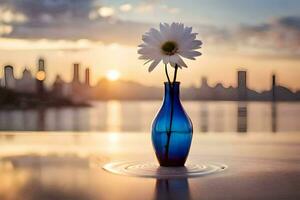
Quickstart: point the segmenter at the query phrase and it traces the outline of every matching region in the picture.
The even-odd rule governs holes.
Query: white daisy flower
[[[139,47],[138,53],[142,55],[138,58],[146,60],[145,64],[151,62],[148,71],[151,72],[162,60],[165,65],[169,64],[174,67],[187,67],[187,66],[181,57],[185,58],[195,60],[195,57],[201,55],[201,53],[195,50],[201,48],[202,43],[200,40],[196,40],[197,33],[192,33],[192,27],[186,27],[181,23],[173,23],[170,25],[166,23],[161,23],[159,30],[152,28],[142,36],[143,43],[137,47]]]

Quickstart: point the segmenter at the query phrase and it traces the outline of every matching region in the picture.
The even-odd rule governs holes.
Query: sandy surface
[[[196,178],[168,179],[162,179],[131,177],[112,174],[105,171],[101,168],[105,163],[123,160],[134,160],[155,161],[154,155],[150,141],[150,135],[143,133],[74,133],[70,132],[50,133],[9,133],[1,132],[0,137],[0,200],[7,200],[21,199],[26,200],[32,199],[36,200],[51,199],[65,200],[72,199],[78,200],[99,199],[223,199],[300,199],[300,133],[249,133],[245,134],[229,133],[218,133],[196,134],[195,133],[188,163],[215,162],[227,164],[229,168],[220,173]]]

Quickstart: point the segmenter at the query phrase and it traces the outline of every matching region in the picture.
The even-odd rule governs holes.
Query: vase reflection
[[[181,179],[158,179],[156,180],[155,191],[155,195],[154,199],[157,200],[184,200],[182,199],[187,200],[191,199],[190,191],[189,186],[188,179],[185,178]]]

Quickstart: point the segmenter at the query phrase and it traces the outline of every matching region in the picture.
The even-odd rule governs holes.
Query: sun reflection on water
[[[110,132],[112,133],[108,133],[108,151],[111,152],[118,152],[120,150],[119,147],[120,144],[119,143],[120,137],[119,133],[118,133]]]
[[[121,110],[121,103],[118,101],[108,101],[107,104],[107,119],[106,123],[107,131],[110,132],[120,132],[121,130],[122,121]]]

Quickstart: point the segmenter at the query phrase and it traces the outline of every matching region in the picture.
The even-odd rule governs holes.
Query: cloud
[[[267,23],[255,25],[244,25],[239,28],[233,35],[239,48],[245,47],[255,49],[259,49],[262,54],[262,52],[277,55],[289,55],[293,56],[296,55],[300,55],[300,17],[296,16],[290,16],[288,17],[284,17],[273,20]]]
[[[46,24],[50,26],[56,24],[71,23],[72,21],[89,19],[89,14],[92,9],[94,9],[94,0],[87,0],[83,1],[79,0],[38,0],[40,1],[32,0],[0,0],[0,7],[5,8],[7,12],[13,14],[6,14],[8,19],[12,18],[15,21],[19,21],[18,25],[22,24],[32,26],[42,26]]]
[[[124,4],[119,7],[120,11],[124,12],[128,12],[132,10],[133,6],[132,5],[127,3],[128,4]]]
[[[138,13],[145,13],[152,12],[154,9],[154,5],[152,4],[144,3],[144,2],[136,6],[135,12],[136,11]]]
[[[175,8],[170,8],[169,7],[168,12],[172,14],[176,14],[180,12],[180,10],[181,9],[177,8],[173,7]]]
[[[203,47],[216,50],[220,52],[235,52],[242,55],[260,57],[266,57],[275,59],[278,58],[282,58],[293,59],[298,57],[300,60],[300,17],[296,16],[289,16],[274,19],[267,22],[254,25],[241,25],[234,29],[221,28],[211,25],[195,25],[194,27],[196,32],[199,32],[199,37],[203,39],[204,44]]]
[[[19,50],[57,50],[72,51],[76,51],[89,49],[96,48],[100,45],[104,45],[100,42],[94,42],[89,40],[83,39],[78,40],[74,41],[66,40],[51,40],[47,39],[31,40],[18,39],[6,38],[1,38],[0,36],[0,44],[1,42],[0,50],[10,51],[10,50],[14,51]]]
[[[82,21],[79,21],[68,24],[57,24],[54,26],[45,25],[41,25],[37,26],[28,24],[29,25],[22,25],[14,27],[14,31],[8,35],[11,38],[36,39],[41,39],[45,38],[54,40],[54,39],[58,40],[62,39],[67,40],[71,40],[88,39],[94,41],[101,41],[104,43],[115,43],[113,42],[121,43],[127,45],[136,45],[139,41],[142,34],[151,26],[147,24],[127,21],[122,21],[118,20],[110,22],[106,21],[88,21],[88,23],[82,23]]]
[[[161,5],[160,7],[162,10],[167,12],[171,14],[176,14],[180,12],[180,9],[175,7],[171,7],[167,5]]]
[[[162,0],[145,0],[147,1],[143,1],[140,3],[135,7],[135,11],[138,13],[146,13],[153,12],[155,10],[160,10],[162,12],[172,14],[176,14],[180,12],[180,10],[179,8],[170,6],[166,4],[161,4],[162,2]]]
[[[99,15],[102,17],[110,17],[114,15],[115,13],[115,9],[112,7],[108,7],[102,6],[104,7],[100,7],[98,10]]]
[[[0,0],[0,6],[13,13],[18,13],[27,19],[19,23],[12,23],[11,20],[5,20],[10,23],[0,26],[0,34],[10,38],[35,39],[54,39],[73,40],[86,39],[98,41],[103,41],[104,43],[119,42],[129,45],[138,43],[139,37],[150,26],[143,23],[138,23],[127,21],[122,21],[115,16],[116,12],[113,7],[105,6],[95,0],[38,0],[40,1],[32,0]]]
[[[137,45],[140,40],[141,36],[151,25],[147,23],[129,21],[125,21],[118,18],[117,11],[128,12],[133,9],[151,10],[153,6],[158,6],[159,1],[145,1],[139,5],[147,7],[137,7],[127,3],[120,5],[119,9],[109,6],[105,6],[98,0],[38,0],[0,0],[0,6],[10,11],[8,13],[18,13],[18,15],[7,14],[6,21],[11,22],[0,28],[0,35],[12,38],[35,39],[56,39],[73,40],[86,39],[100,41],[107,43],[115,42],[127,45]],[[19,16],[17,21],[20,23],[12,23],[12,16]],[[173,8],[166,7],[163,9],[171,9]],[[177,12],[174,9],[169,12]]]
[[[13,31],[13,27],[10,25],[1,25],[0,23],[0,37],[2,35],[3,36],[8,35]]]
[[[99,0],[21,0],[0,0],[0,35],[10,38],[14,38],[38,40],[42,39],[57,40],[71,40],[76,41],[82,39],[87,39],[91,41],[100,41],[104,43],[116,43],[128,45],[137,45],[141,39],[141,35],[151,27],[157,27],[157,25],[139,22],[121,20],[117,17],[118,12],[151,12],[157,8],[172,14],[176,14],[181,11],[177,8],[163,4],[159,1],[144,1],[135,5],[129,4],[123,4],[118,7],[104,6]],[[288,16],[275,19],[268,22],[254,25],[242,25],[235,30],[217,27],[212,25],[194,25],[195,31],[199,32],[199,36],[204,42],[203,48],[228,49],[248,55],[253,55],[257,54],[261,55],[282,56],[296,56],[300,55],[300,16]]]
[[[26,16],[22,14],[9,9],[4,7],[0,7],[0,22],[3,23],[21,23],[26,21],[27,20]]]
[[[0,4],[0,36],[5,36],[10,34],[13,30],[13,25],[20,24],[18,23],[23,23],[28,20],[27,19],[26,16],[21,13],[20,13]]]

